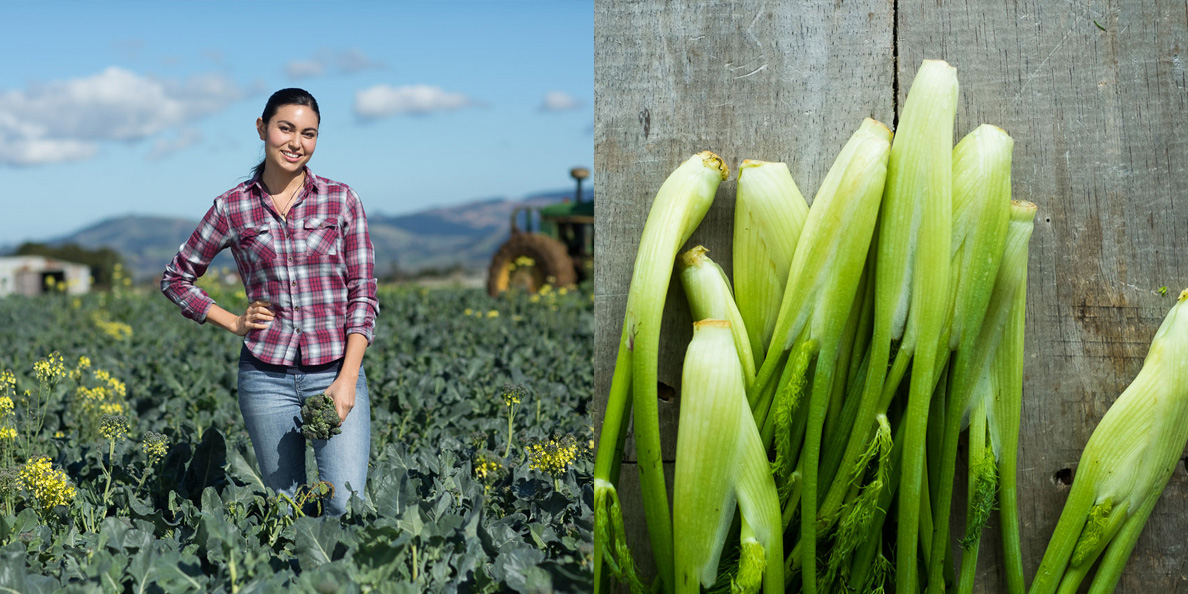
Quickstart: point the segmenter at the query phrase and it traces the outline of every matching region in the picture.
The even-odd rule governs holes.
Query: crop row
[[[301,592],[589,591],[591,584],[592,431],[587,407],[593,391],[592,353],[593,307],[587,292],[558,290],[493,300],[475,290],[384,288],[375,341],[364,359],[372,400],[372,453],[365,499],[354,499],[343,518],[320,517],[320,500],[327,488],[313,479],[291,499],[264,488],[236,402],[237,337],[187,321],[164,299],[150,291],[0,300],[0,574],[0,587],[23,592],[267,592],[283,588]],[[230,309],[244,307],[241,294],[209,287],[218,301]],[[311,455],[308,476],[317,477]]]

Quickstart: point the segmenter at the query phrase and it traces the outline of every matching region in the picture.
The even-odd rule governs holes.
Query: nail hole
[[[1068,486],[1072,484],[1074,473],[1071,468],[1066,468],[1059,470],[1054,474],[1053,479],[1054,483],[1061,486]]]
[[[658,381],[657,391],[659,399],[664,402],[669,403],[675,402],[676,398],[676,392],[674,388]]]
[[[1046,218],[1045,221],[1046,223],[1050,223],[1050,218]]]

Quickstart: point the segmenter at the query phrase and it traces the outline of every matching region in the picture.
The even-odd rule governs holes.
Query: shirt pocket
[[[301,226],[298,245],[302,250],[303,255],[308,259],[317,260],[337,257],[340,252],[341,233],[338,224],[338,218],[308,218],[304,220]]]
[[[277,255],[275,242],[277,241],[276,233],[266,225],[243,228],[239,233],[238,245],[239,251],[246,262],[252,268],[257,268],[265,266],[274,261]]]

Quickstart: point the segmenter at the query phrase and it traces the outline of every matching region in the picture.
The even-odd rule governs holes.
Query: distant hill
[[[458,267],[470,271],[485,271],[491,256],[507,238],[512,210],[520,206],[538,206],[558,202],[573,195],[570,190],[535,194],[519,200],[491,198],[448,207],[443,207],[402,215],[369,214],[368,223],[376,254],[376,276],[387,277],[398,269],[405,273],[416,273],[430,269],[443,270]],[[147,280],[157,277],[197,225],[198,220],[155,216],[127,215],[104,220],[64,236],[48,240],[52,244],[76,243],[88,248],[109,247],[121,253],[135,279]],[[228,250],[215,259],[212,268],[235,267]],[[594,193],[584,190],[583,198],[592,199]]]

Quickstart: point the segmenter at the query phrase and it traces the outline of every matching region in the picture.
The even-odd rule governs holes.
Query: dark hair
[[[286,88],[277,91],[270,96],[264,108],[261,118],[266,125],[274,117],[279,108],[285,105],[300,105],[310,107],[317,116],[320,123],[320,113],[316,99],[308,91],[298,88]],[[252,177],[261,177],[264,170],[266,158],[253,168]]]

